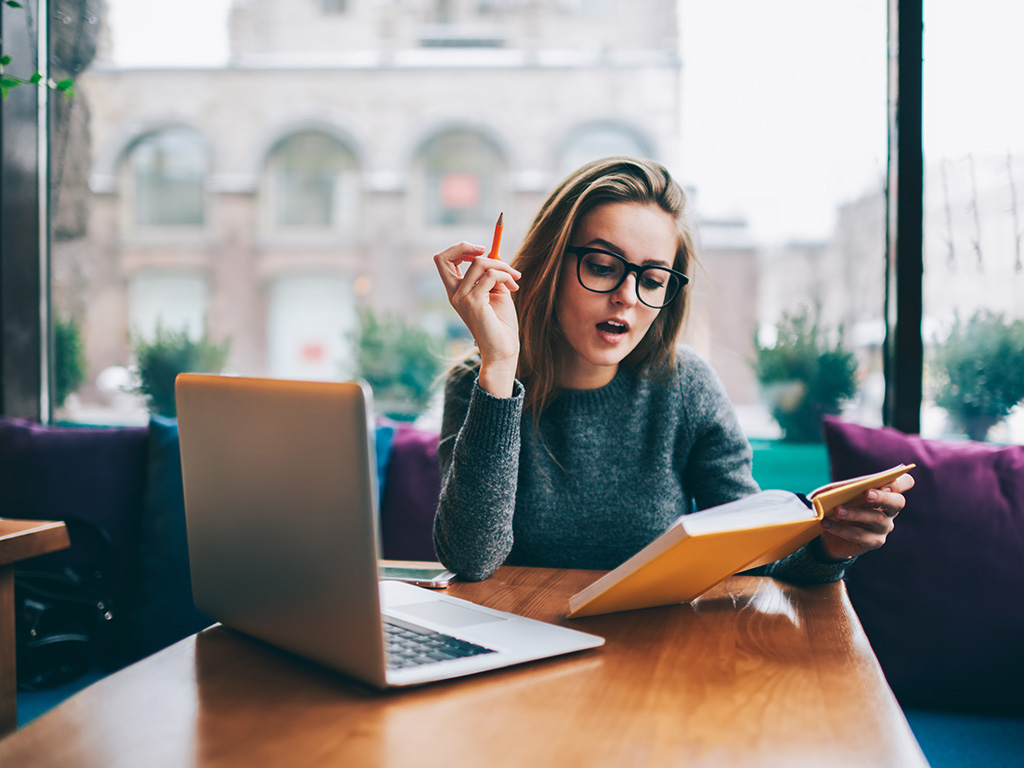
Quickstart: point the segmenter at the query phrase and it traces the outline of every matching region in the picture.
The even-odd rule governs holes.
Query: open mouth
[[[613,321],[605,321],[597,324],[597,328],[602,332],[615,335],[626,333],[628,329],[626,325]]]

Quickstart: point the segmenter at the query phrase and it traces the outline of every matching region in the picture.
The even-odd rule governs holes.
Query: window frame
[[[50,93],[46,89],[16,88],[0,109],[0,416],[25,418],[47,424],[53,417],[49,396],[52,328],[49,303],[49,229],[48,106]],[[923,187],[922,100],[923,0],[887,0],[889,23],[889,152],[888,164],[886,256],[887,265],[884,423],[906,432],[919,432],[923,382],[923,341],[921,337],[923,264]],[[0,31],[9,51],[18,61],[39,62],[45,76],[48,56],[47,0],[26,0],[24,10],[1,6]],[[40,46],[33,52],[27,44],[18,50],[18,40],[31,40],[27,19],[35,19]],[[36,152],[25,148],[34,143]]]

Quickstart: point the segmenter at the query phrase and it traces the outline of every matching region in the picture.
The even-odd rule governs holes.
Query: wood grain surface
[[[767,578],[733,577],[690,604],[564,621],[568,597],[601,573],[505,567],[485,582],[453,584],[451,594],[496,608],[604,635],[608,643],[599,649],[415,689],[382,693],[216,626],[95,684],[0,743],[0,764],[24,766],[384,766],[453,768],[457,766],[806,766],[927,766],[926,762],[886,682],[841,583],[800,588]]]

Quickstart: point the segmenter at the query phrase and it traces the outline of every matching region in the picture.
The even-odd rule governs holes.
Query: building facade
[[[430,256],[454,241],[488,242],[498,212],[504,212],[503,252],[511,256],[544,198],[565,174],[592,158],[615,154],[654,157],[680,177],[681,65],[675,2],[371,2],[367,0],[236,0],[229,18],[230,60],[219,67],[129,68],[112,63],[104,34],[94,64],[78,77],[79,109],[87,110],[91,154],[86,231],[54,243],[54,304],[84,328],[91,380],[110,366],[131,366],[131,339],[152,337],[158,325],[231,342],[230,370],[245,374],[331,379],[349,375],[359,306],[404,315],[442,335],[459,336],[462,324],[449,306]],[[702,276],[695,276],[692,344],[722,364],[728,387],[741,402],[756,396],[747,358],[756,316],[751,300],[756,264],[748,243],[711,236],[706,243]],[[79,396],[99,399],[103,393],[86,386]]]

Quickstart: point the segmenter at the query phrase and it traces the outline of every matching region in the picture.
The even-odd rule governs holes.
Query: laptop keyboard
[[[496,652],[491,649],[441,633],[425,629],[414,630],[386,621],[384,622],[387,653],[387,667],[395,669]]]

